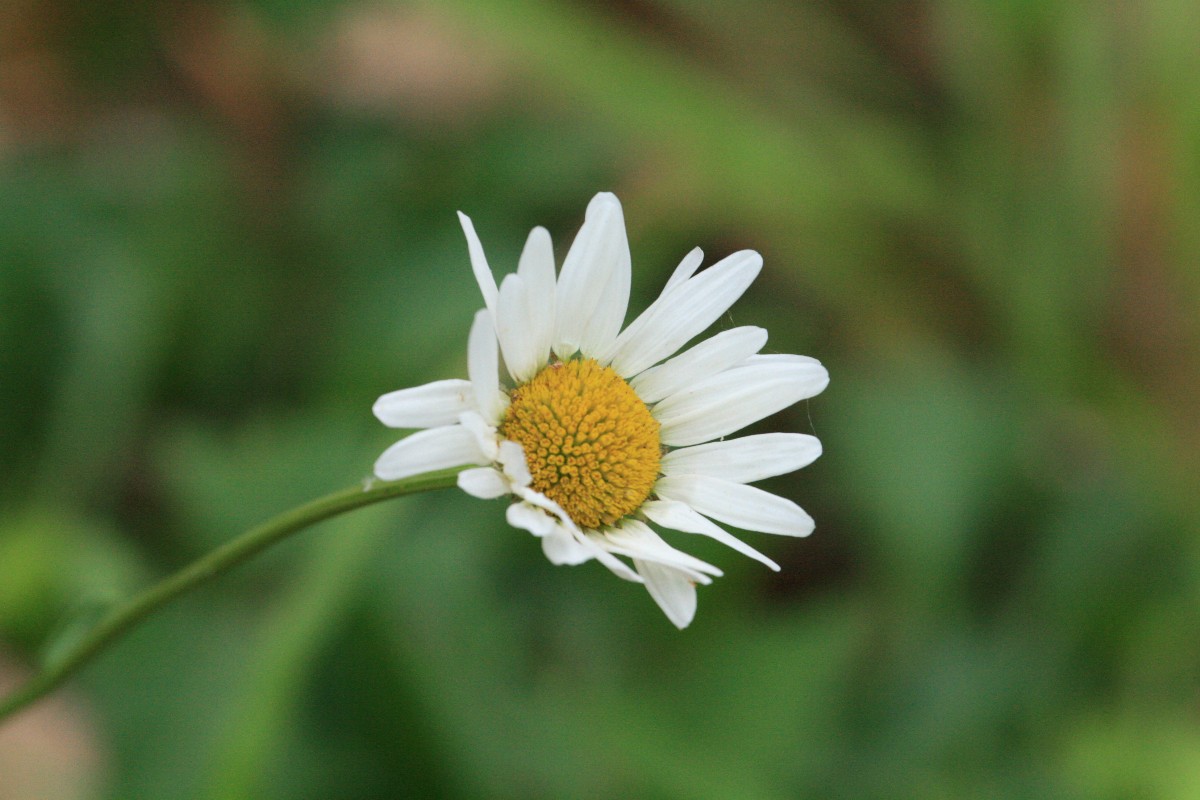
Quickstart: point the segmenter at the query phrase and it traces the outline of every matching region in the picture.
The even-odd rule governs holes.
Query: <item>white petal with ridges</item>
[[[555,264],[550,234],[543,227],[536,227],[530,232],[519,260],[517,273],[526,284],[527,322],[533,342],[533,349],[537,355],[538,369],[546,365],[553,342],[556,313],[556,285]]]
[[[630,380],[630,385],[647,404],[655,403],[741,362],[761,349],[767,341],[766,329],[752,326],[745,326],[721,332],[657,366],[644,371]]]
[[[473,272],[487,308],[494,312],[498,292],[494,276],[487,262],[481,242],[470,219],[460,211],[458,215],[460,223],[467,240],[469,257]]]
[[[634,558],[634,564],[652,598],[668,618],[671,623],[681,630],[687,627],[694,618],[697,606],[697,599],[695,586],[688,576],[680,571],[663,565]]]
[[[609,527],[591,535],[593,539],[598,539],[602,547],[611,553],[652,561],[696,573],[698,580],[706,583],[710,581],[705,574],[719,576],[723,574],[720,569],[672,547],[644,523],[634,519],[626,519],[617,527]]]
[[[516,274],[510,274],[503,279],[500,287],[496,310],[496,332],[501,352],[509,374],[519,383],[523,383],[533,377],[540,367],[538,349],[529,320],[528,287],[523,278]]]
[[[757,276],[762,266],[762,257],[754,251],[741,251],[730,256],[670,291],[666,291],[619,336],[609,354],[612,368],[624,377],[636,375],[677,351],[682,346],[709,327],[736,302]]]
[[[664,399],[652,409],[652,414],[660,422],[662,442],[668,446],[681,447],[702,443],[727,435],[799,401],[820,393],[828,383],[828,373],[819,363],[806,361],[765,361],[735,367],[701,381]]]
[[[566,359],[578,351],[589,357],[606,350],[619,333],[627,309],[630,289],[630,255],[621,206],[616,197],[610,193],[599,193],[589,203],[584,222],[564,261],[557,285],[554,351],[560,358]]]
[[[665,285],[663,291],[665,293],[682,284],[693,276],[703,261],[703,251],[697,246],[684,257]]]
[[[685,475],[660,478],[655,487],[655,492],[659,498],[685,503],[700,513],[727,524],[747,530],[791,536],[807,536],[814,530],[813,519],[794,502],[754,487],[704,476]]]
[[[456,422],[460,413],[473,407],[474,395],[469,381],[458,379],[449,379],[388,393],[380,397],[373,406],[373,414],[387,426],[395,428],[424,428],[444,426]]]
[[[485,464],[487,460],[480,451],[475,435],[460,425],[451,425],[419,431],[392,445],[376,461],[373,472],[382,480],[397,480],[428,472],[460,466]]]
[[[767,566],[774,571],[780,571],[780,567],[776,562],[728,532],[684,503],[670,500],[658,500],[645,502],[640,509],[650,520],[666,528],[687,533],[707,536]]]
[[[797,470],[813,462],[822,452],[821,443],[816,437],[804,434],[779,432],[762,434],[698,445],[671,451],[662,458],[661,470],[664,475],[697,474],[710,476],[737,483],[749,483]]]
[[[468,351],[468,373],[475,393],[477,410],[485,422],[492,426],[498,425],[507,406],[508,398],[500,391],[499,382],[497,340],[490,313],[484,309],[476,314],[469,336]]]

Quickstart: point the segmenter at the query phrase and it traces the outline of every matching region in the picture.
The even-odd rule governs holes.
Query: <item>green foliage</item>
[[[831,369],[830,390],[772,421],[823,438],[825,456],[770,486],[813,512],[818,531],[807,541],[757,535],[751,542],[784,565],[778,576],[710,542],[685,542],[727,575],[702,591],[696,623],[677,634],[641,590],[594,566],[553,568],[530,536],[504,526],[503,506],[452,493],[403,500],[328,523],[156,616],[82,675],[72,702],[90,708],[91,746],[103,755],[103,797],[190,798],[827,798],[1193,798],[1200,784],[1194,705],[1200,686],[1200,509],[1196,397],[1200,395],[1199,106],[1194,86],[1200,41],[1189,4],[1167,0],[1124,6],[947,0],[902,4],[456,2],[404,5],[256,2],[218,6],[139,3],[122,10],[58,0],[0,8],[0,601],[3,655],[32,665],[80,620],[280,510],[368,477],[374,457],[394,439],[369,413],[381,392],[464,373],[467,326],[480,304],[454,211],[472,215],[498,272],[512,269],[530,226],[546,225],[561,258],[593,192],[611,188],[624,202],[634,257],[634,312],[648,304],[682,255],[698,243],[711,261],[744,246],[764,252],[765,273],[721,325],[764,324],[772,351],[810,353]]]

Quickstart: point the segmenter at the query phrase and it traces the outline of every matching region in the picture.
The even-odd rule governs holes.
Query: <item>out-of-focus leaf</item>
[[[872,534],[875,554],[889,579],[898,583],[887,588],[929,613],[960,591],[968,569],[968,559],[985,532],[989,507],[996,501],[997,487],[1011,466],[1013,439],[1017,432],[1011,406],[1001,387],[963,365],[954,365],[943,352],[916,349],[894,352],[887,363],[874,359],[843,367],[824,404],[838,407],[837,413],[827,413],[822,425],[829,429],[827,451],[837,454],[834,468],[861,491],[849,500],[852,517],[864,520]]]

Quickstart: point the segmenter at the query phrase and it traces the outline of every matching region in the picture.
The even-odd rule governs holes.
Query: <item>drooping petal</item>
[[[507,406],[508,399],[500,390],[499,383],[497,342],[490,313],[486,310],[480,310],[476,315],[470,332],[468,346],[468,373],[474,390],[477,408],[484,421],[492,426],[498,425]]]
[[[547,513],[572,530],[576,530],[577,526],[570,517],[560,505],[543,494],[527,486],[513,485],[513,492],[531,506],[542,510]]]
[[[626,565],[582,532],[559,505],[543,495],[527,488],[513,487],[513,491],[526,502],[509,506],[508,521],[516,527],[522,527],[543,538],[543,550],[552,563],[573,563],[554,559],[574,557],[578,545],[590,553],[589,558],[595,558],[617,576],[623,579],[640,583],[642,579]],[[547,545],[544,538],[559,537],[568,535],[575,544],[559,541]],[[536,521],[532,513],[538,514],[542,519]]]
[[[539,359],[536,342],[529,321],[528,286],[519,274],[510,274],[505,277],[500,286],[496,310],[496,332],[501,352],[509,374],[519,383],[523,383],[534,376],[545,359]]]
[[[569,532],[576,543],[592,551],[592,556],[620,578],[634,582],[642,582],[637,574],[588,535],[582,532],[566,512],[555,502],[537,492],[527,488],[513,487],[514,493],[525,501],[524,505],[533,510],[542,509],[545,513],[541,515],[549,520],[551,526],[546,533],[540,533],[532,527],[525,528],[537,535],[548,535],[559,529]],[[509,522],[519,527],[525,527],[516,524],[510,515]]]
[[[376,476],[384,480],[396,480],[432,471],[467,465],[482,465],[488,462],[478,446],[475,435],[459,424],[418,431],[390,446],[375,463],[374,470]]]
[[[584,222],[564,261],[557,286],[554,352],[564,360],[579,351],[590,358],[606,350],[616,338],[627,311],[631,277],[629,247],[620,203],[612,193],[599,193],[589,203]]]
[[[822,452],[821,442],[815,437],[807,434],[778,432],[753,435],[735,439],[707,443],[671,451],[661,459],[661,472],[667,476],[686,474],[706,475],[737,483],[750,483],[770,477],[795,471],[813,462]]]
[[[481,242],[470,219],[460,211],[458,215],[461,225],[467,240],[469,257],[474,275],[478,284],[486,306],[490,311],[494,311],[498,292],[494,276],[487,262]]]
[[[557,525],[553,530],[541,539],[544,554],[551,563],[557,565],[577,565],[593,559],[597,550],[578,540],[568,529],[561,525]]]
[[[634,564],[652,598],[665,614],[671,623],[681,630],[687,627],[693,619],[697,608],[697,597],[694,583],[681,571],[653,562],[634,559]]]
[[[682,502],[704,515],[733,526],[748,530],[792,536],[807,536],[814,530],[814,523],[811,517],[794,502],[754,487],[705,476],[683,475],[659,478],[654,491],[660,498]]]
[[[701,381],[664,399],[652,409],[653,416],[660,422],[662,442],[668,446],[681,447],[702,443],[727,435],[801,400],[819,394],[828,385],[828,372],[817,361],[760,361],[735,367]]]
[[[497,460],[502,466],[504,475],[514,484],[521,487],[528,487],[532,481],[523,449],[519,443],[508,440],[500,441],[498,449]]]
[[[606,528],[592,535],[593,540],[597,540],[605,550],[612,553],[663,564],[694,573],[697,580],[707,583],[711,580],[705,574],[719,576],[723,574],[720,569],[672,547],[643,522],[635,519],[626,519],[617,526]]]
[[[615,575],[624,580],[637,583],[643,583],[643,578],[633,570],[628,567],[625,563],[601,547],[597,545],[596,550],[595,558]]]
[[[630,380],[630,385],[647,404],[655,403],[670,395],[683,391],[691,386],[741,362],[761,349],[767,341],[767,331],[751,325],[728,330],[717,334],[659,365],[642,372]]]
[[[474,395],[469,381],[458,379],[449,379],[391,392],[381,396],[373,406],[373,414],[387,426],[395,428],[426,428],[448,425],[457,421],[459,414],[471,408],[474,402]]]
[[[687,342],[708,328],[737,301],[757,276],[762,266],[762,257],[754,251],[740,251],[724,259],[703,272],[669,291],[664,291],[617,339],[610,353],[611,367],[624,377],[634,376],[674,353]]]
[[[526,503],[516,503],[509,507],[507,518],[511,525],[527,530],[541,538],[544,553],[554,565],[574,565],[595,559],[620,578],[633,582],[641,583],[643,579],[625,564],[581,532],[574,524],[557,519]]]
[[[672,274],[663,288],[663,294],[682,284],[693,276],[703,261],[703,251],[697,246],[685,256]]]
[[[540,509],[522,501],[509,506],[506,512],[506,519],[510,525],[527,531],[538,537],[543,537],[551,533],[559,523]]]
[[[465,470],[457,475],[457,485],[465,492],[480,499],[494,499],[508,494],[510,490],[508,482],[500,472],[492,467],[480,467]]]
[[[527,322],[539,371],[546,364],[553,344],[556,313],[556,285],[555,264],[550,234],[545,228],[536,227],[530,232],[519,260],[517,273],[526,284]]]
[[[776,562],[728,532],[684,503],[671,500],[655,500],[644,503],[640,509],[650,520],[666,528],[692,534],[705,535],[747,556],[764,564],[774,571],[780,571],[780,567]]]

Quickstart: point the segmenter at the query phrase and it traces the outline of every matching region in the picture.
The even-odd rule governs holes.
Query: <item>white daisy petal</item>
[[[674,450],[664,456],[661,463],[661,472],[666,475],[694,474],[710,476],[737,483],[749,483],[797,470],[813,462],[822,452],[821,443],[816,437],[798,433],[765,433]]]
[[[678,570],[652,562],[634,559],[634,565],[641,576],[649,594],[666,615],[671,623],[681,630],[687,627],[693,619],[696,611],[697,599],[695,586],[687,576]]]
[[[668,446],[679,447],[702,443],[727,435],[801,400],[819,394],[828,385],[828,373],[818,362],[762,361],[735,367],[710,377],[666,398],[654,407],[653,414],[660,423],[662,442]]]
[[[728,532],[684,503],[670,500],[657,500],[644,503],[640,510],[646,517],[663,527],[691,534],[705,535],[749,557],[762,563],[774,571],[780,571],[780,567],[776,562]]]
[[[529,323],[528,286],[518,273],[505,276],[500,286],[496,310],[496,334],[508,373],[520,384],[532,378],[544,363],[544,354],[540,359],[537,350],[538,346]]]
[[[630,384],[645,403],[652,404],[739,363],[760,350],[767,342],[767,332],[760,327],[744,326],[721,332],[657,366],[644,371],[630,380]]]
[[[498,449],[497,460],[502,467],[504,475],[514,484],[520,487],[527,487],[531,484],[532,478],[527,465],[523,450],[518,443],[506,440],[501,442]]]
[[[373,406],[373,414],[387,426],[395,428],[426,428],[448,425],[457,421],[459,414],[473,406],[474,395],[469,381],[458,379],[436,381],[421,386],[390,392],[380,397]]]
[[[581,532],[575,524],[557,503],[536,492],[518,487],[513,487],[514,493],[523,498],[530,508],[536,507],[544,510],[556,518],[547,517],[551,522],[551,532],[556,526],[570,532],[577,543],[594,550],[592,555],[617,576],[633,582],[641,582],[641,578],[627,566],[590,537]],[[511,515],[508,520],[516,527],[525,527],[513,521]],[[536,535],[544,535],[533,529],[526,527]],[[521,519],[528,519],[522,515]]]
[[[794,354],[756,354],[746,358],[739,366],[745,365],[746,366],[770,364],[791,364],[821,366],[821,362],[813,357]]]
[[[620,578],[641,584],[642,578],[626,565],[590,538],[580,532],[575,526],[541,514],[544,519],[549,520],[549,527],[544,528],[545,533],[533,532],[542,538],[543,552],[551,562],[557,565],[583,563],[594,558]],[[518,514],[518,518],[524,520],[524,514]],[[512,523],[512,515],[508,519]]]
[[[469,257],[474,274],[486,306],[490,311],[494,311],[498,292],[494,276],[487,262],[482,245],[470,219],[460,211],[458,215],[461,226],[467,239]]]
[[[565,527],[557,524],[554,529],[541,540],[544,554],[551,563],[557,565],[577,565],[593,559],[596,554],[596,549],[579,540]]]
[[[470,332],[468,346],[468,373],[474,390],[477,409],[485,422],[493,426],[498,425],[507,405],[507,397],[501,393],[499,383],[497,342],[490,313],[482,309],[476,315]]]
[[[577,526],[558,504],[543,494],[527,487],[513,485],[513,493],[521,498],[528,504],[544,511],[572,530],[576,530]]]
[[[814,523],[811,517],[794,502],[754,487],[705,476],[684,475],[659,478],[655,488],[656,494],[661,498],[685,503],[700,513],[727,524],[747,530],[793,536],[807,536],[814,530]]]
[[[519,260],[517,273],[526,284],[526,322],[539,369],[547,363],[554,337],[556,301],[556,287],[555,264],[550,234],[543,227],[536,227],[530,232]]]
[[[616,197],[609,193],[599,193],[589,203],[584,222],[564,261],[557,286],[556,301],[556,324],[554,351],[560,358],[566,359],[578,351],[589,357],[606,350],[617,337],[627,310],[630,287],[630,255],[621,206]]]
[[[557,520],[550,516],[540,509],[527,503],[519,502],[510,505],[506,512],[506,520],[510,525],[527,531],[538,537],[543,537],[551,533],[558,524]]]
[[[457,475],[457,485],[465,492],[480,499],[495,499],[510,493],[508,482],[502,473],[491,467],[480,467],[465,470]]]
[[[683,283],[693,276],[703,261],[703,251],[697,246],[684,257],[665,285],[662,293],[664,293]]]
[[[498,435],[495,427],[488,425],[476,411],[467,411],[459,415],[459,423],[474,436],[480,450],[489,461],[496,460],[499,453]]]
[[[611,367],[621,375],[627,377],[639,373],[674,353],[687,342],[711,326],[743,294],[761,270],[763,258],[755,251],[741,251],[730,256],[669,292],[665,292],[618,337],[611,352]]]
[[[609,527],[590,535],[594,540],[598,540],[603,548],[612,553],[652,561],[696,573],[703,582],[709,582],[704,573],[719,576],[723,574],[720,569],[672,547],[643,522],[635,519],[626,519],[617,526]]]
[[[375,463],[374,470],[376,476],[383,480],[397,480],[427,472],[467,465],[483,465],[488,461],[478,447],[475,435],[460,425],[450,425],[416,432],[387,448]]]
[[[507,519],[513,526],[528,530],[536,536],[543,537],[569,535],[575,544],[590,551],[590,558],[594,558],[619,577],[626,580],[640,583],[641,579],[635,572],[609,552],[599,543],[580,531],[578,527],[558,505],[539,493],[515,487],[514,491],[526,502],[514,504],[508,508]],[[574,546],[563,542],[555,542],[548,546],[543,544],[544,551],[549,547],[548,558],[554,563],[554,558],[566,557],[567,553],[574,552]]]
[[[615,575],[621,579],[636,583],[643,583],[643,578],[630,568],[622,561],[607,551],[602,547],[597,546],[595,558]]]

